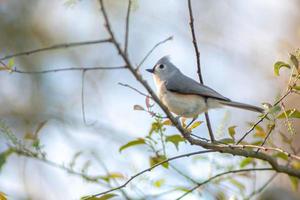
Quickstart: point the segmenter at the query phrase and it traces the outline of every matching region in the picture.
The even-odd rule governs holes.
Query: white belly
[[[168,91],[165,87],[163,83],[157,88],[158,90],[158,95],[161,101],[167,106],[170,111],[180,116],[187,118],[194,118],[198,116],[200,114],[207,111],[208,109],[220,107],[220,105],[217,100],[212,99],[208,99],[206,103],[204,98],[198,95],[181,94],[173,92]]]

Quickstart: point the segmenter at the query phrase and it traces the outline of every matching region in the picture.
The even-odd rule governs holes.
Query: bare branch
[[[85,86],[85,76],[86,70],[82,70],[81,85],[81,101],[82,115],[83,121],[86,126],[90,126],[95,124],[96,122],[96,121],[89,124],[87,123],[85,111],[85,98],[84,94]]]
[[[192,11],[191,0],[188,0],[188,6],[190,21],[190,28],[192,35],[192,40],[196,56],[197,64],[197,71],[200,83],[203,84],[203,79],[201,71],[200,57],[200,53],[198,47],[195,33],[194,24],[193,12]],[[205,115],[206,123],[211,141],[214,142],[215,142],[215,140],[212,129],[210,121],[208,112],[205,112]],[[207,102],[207,99],[204,100]]]
[[[125,44],[124,51],[127,56],[128,54],[128,48],[129,32],[129,26],[130,14],[132,1],[130,0],[128,0],[127,14],[126,17],[125,32]]]
[[[101,70],[113,70],[126,69],[126,66],[118,66],[114,67],[77,67],[59,68],[46,70],[36,71],[25,71],[16,69],[16,68],[11,70],[11,72],[13,72],[23,74],[41,74],[52,73],[66,71],[84,71]]]
[[[130,85],[119,82],[118,84],[124,87],[127,87],[135,91],[141,95],[146,97],[153,98],[147,94],[146,94],[131,86]]]
[[[147,172],[149,172],[155,168],[163,164],[180,158],[193,156],[194,155],[204,154],[208,153],[215,152],[214,150],[204,150],[202,151],[198,151],[190,153],[184,154],[177,156],[175,156],[160,162],[154,165],[153,166],[141,171],[138,173],[132,176],[123,184],[118,187],[96,194],[89,196],[86,198],[84,199],[86,200],[109,193],[120,189],[125,187],[133,180],[143,174]]]
[[[236,144],[238,144],[246,138],[248,134],[252,132],[258,124],[259,124],[268,116],[269,112],[267,112],[246,132]],[[276,106],[285,99],[288,95],[292,93],[292,89],[290,89],[292,88],[288,89],[286,93],[278,100],[273,104],[273,107]]]
[[[106,187],[108,186],[102,182],[99,182],[100,179],[101,181],[101,176],[90,176],[84,173],[78,172],[72,169],[54,162],[46,159],[47,158],[42,158],[36,154],[26,149],[26,151],[19,149],[18,149],[14,147],[10,147],[16,154],[22,156],[37,160],[42,162],[48,165],[62,170],[67,172],[67,173],[75,175],[80,177],[88,181],[100,184]]]
[[[265,183],[265,184],[258,189],[252,192],[249,196],[245,198],[245,200],[249,200],[253,197],[257,195],[263,191],[273,180],[277,177],[278,173],[274,173]]]
[[[28,51],[21,52],[14,54],[5,56],[1,58],[0,59],[2,61],[11,58],[22,56],[26,56],[41,52],[47,51],[60,49],[67,48],[75,47],[80,46],[90,45],[103,43],[107,43],[111,42],[111,39],[103,39],[101,40],[95,40],[79,42],[68,43],[64,43],[50,46],[48,47],[36,49]]]
[[[150,50],[140,62],[138,65],[136,70],[138,70],[143,64],[146,60],[157,47],[167,42],[168,41],[172,40],[173,38],[173,36],[171,36],[159,42],[153,46]]]
[[[246,169],[243,169],[227,171],[216,175],[202,182],[197,184],[196,186],[192,188],[188,191],[176,199],[176,200],[180,200],[181,199],[190,193],[202,186],[206,184],[219,177],[229,174],[239,173],[243,172],[256,171],[269,171],[274,170],[271,168],[250,168]]]
[[[265,146],[264,145],[271,134],[275,127],[275,124],[273,124],[270,128],[267,134],[267,135],[263,141],[261,145],[261,146]],[[257,149],[257,152],[261,151],[259,150],[261,149]]]

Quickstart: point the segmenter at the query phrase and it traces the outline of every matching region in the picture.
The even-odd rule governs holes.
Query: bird
[[[193,118],[193,121],[202,113],[206,112],[211,109],[219,108],[224,106],[228,106],[243,109],[260,113],[264,113],[264,109],[259,107],[248,104],[237,102],[230,99],[222,95],[213,89],[203,84],[199,83],[193,79],[183,74],[171,61],[169,56],[164,56],[158,60],[154,67],[150,69],[145,70],[153,74],[153,78],[157,89],[157,93],[160,100],[171,112],[176,114],[178,117],[189,118]]]

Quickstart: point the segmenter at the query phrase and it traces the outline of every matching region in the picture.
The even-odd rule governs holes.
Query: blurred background
[[[153,120],[147,113],[132,110],[134,104],[145,105],[145,98],[132,90],[118,85],[119,82],[127,84],[146,92],[127,70],[112,70],[110,71],[87,71],[85,75],[85,108],[88,127],[83,123],[81,105],[81,71],[72,71],[35,75],[0,72],[0,119],[6,123],[19,138],[23,138],[26,133],[34,131],[41,122],[46,122],[39,134],[41,144],[48,159],[56,163],[67,165],[77,152],[83,152],[75,164],[79,172],[86,161],[90,161],[89,174],[98,174],[105,173],[105,167],[114,172],[121,172],[126,178],[135,173],[149,167],[147,150],[141,146],[119,153],[119,147],[129,141],[147,134]],[[237,101],[258,105],[264,102],[272,103],[286,87],[288,77],[284,69],[280,78],[273,76],[273,65],[275,61],[288,59],[288,54],[300,46],[300,1],[296,0],[283,1],[279,0],[251,1],[223,0],[198,1],[194,0],[193,5],[196,33],[201,53],[202,71],[205,83],[225,96]],[[14,53],[44,47],[55,44],[98,39],[108,37],[103,25],[104,24],[97,0],[25,0],[0,0],[0,57]],[[174,38],[161,46],[149,57],[141,68],[141,73],[154,89],[152,77],[143,69],[152,67],[160,57],[170,55],[174,63],[187,75],[197,80],[196,64],[189,26],[189,18],[186,1],[172,0],[134,0],[131,14],[129,44],[129,56],[136,65],[156,43],[170,36]],[[33,159],[12,155],[1,169],[0,176],[0,191],[4,192],[11,199],[77,199],[82,196],[99,192],[106,188],[100,185],[87,182],[80,177],[69,174],[62,170]],[[21,70],[39,70],[72,67],[118,66],[124,64],[111,44],[99,44],[87,46],[55,50],[14,58],[14,66]],[[222,138],[230,125],[237,125],[236,131],[241,134],[247,130],[249,121],[254,121],[258,116],[254,113],[228,108],[210,111],[213,128],[217,138]],[[156,188],[145,180],[153,181],[162,176],[166,177],[166,186],[178,181],[183,185],[188,183],[175,173],[159,168],[135,182],[125,190],[145,199],[145,190],[150,199],[173,199],[179,195],[179,191],[159,197],[154,197],[158,192],[162,192],[166,188]],[[127,1],[121,0],[105,1],[113,29],[119,41],[123,44]],[[190,162],[189,157],[173,162],[180,170],[198,179],[207,175],[202,173],[210,170],[210,165],[202,162]],[[167,150],[170,156],[199,149],[182,143],[179,152],[172,146]],[[279,175],[272,184],[290,189],[290,183]],[[208,137],[206,126],[202,125],[195,131],[200,137]],[[262,172],[257,178],[258,184],[271,176],[272,172]],[[205,194],[200,197],[188,195],[187,199],[213,199]],[[7,148],[5,139],[0,137],[0,152]],[[291,99],[286,107],[300,106],[296,100]],[[295,123],[295,128],[299,131],[300,125]],[[226,160],[233,163],[236,158]],[[155,110],[160,112],[156,105]],[[204,120],[202,115],[199,120]]]

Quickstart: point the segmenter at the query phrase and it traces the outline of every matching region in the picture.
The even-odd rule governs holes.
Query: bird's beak
[[[146,69],[146,71],[151,72],[149,73],[154,73],[154,69]]]

